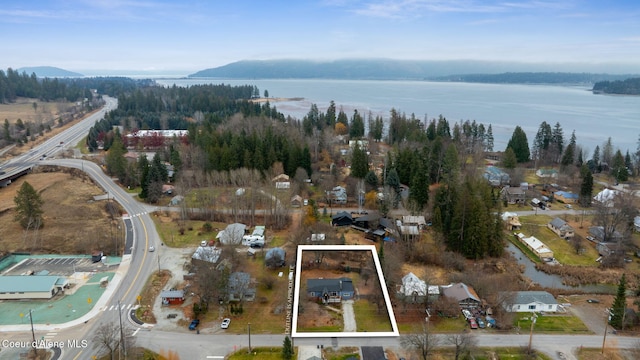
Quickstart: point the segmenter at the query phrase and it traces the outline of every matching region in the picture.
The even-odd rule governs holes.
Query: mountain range
[[[312,79],[387,80],[420,80],[499,83],[541,83],[591,84],[598,81],[609,80],[620,80],[635,76],[624,74],[606,74],[601,66],[593,65],[589,69],[598,73],[571,71],[577,67],[570,64],[535,64],[508,62],[470,61],[465,60],[443,61],[396,60],[386,59],[351,59],[349,60],[323,61],[297,60],[247,60],[235,62],[222,66],[199,71],[188,76],[192,78],[274,79]]]
[[[24,67],[16,69],[20,73],[25,72],[30,75],[30,74],[35,73],[37,77],[41,78],[48,77],[52,78],[71,77],[83,77],[84,75],[82,74],[55,67],[49,66],[38,66],[36,67]]]

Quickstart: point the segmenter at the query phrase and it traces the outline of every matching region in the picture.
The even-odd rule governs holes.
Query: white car
[[[149,252],[154,252],[155,251],[155,247],[154,246],[150,246],[149,248]]]
[[[221,328],[223,329],[227,329],[229,327],[231,319],[230,318],[227,318],[223,319],[223,320],[221,324]]]

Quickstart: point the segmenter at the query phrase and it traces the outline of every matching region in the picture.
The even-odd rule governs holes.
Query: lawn
[[[571,242],[558,237],[554,232],[547,228],[547,224],[553,218],[545,215],[533,215],[531,216],[523,216],[519,218],[523,226],[523,233],[527,236],[534,236],[548,246],[553,252],[556,259],[562,264],[568,265],[589,266],[598,266],[595,261],[598,257],[597,251],[592,245],[585,241],[584,246],[585,252],[582,254],[577,254]],[[533,255],[530,251],[528,254]]]
[[[357,300],[353,305],[358,332],[389,332],[393,331],[389,318],[388,318],[386,310],[378,313],[376,305],[366,300]]]
[[[248,348],[245,348],[238,350],[234,353],[229,355],[226,359],[231,360],[246,360],[250,359],[255,360],[255,359],[266,360],[282,360],[282,347],[253,347],[251,353],[249,353]],[[296,359],[297,358],[297,354],[294,347],[294,354],[293,358]]]
[[[590,334],[592,333],[580,319],[575,316],[553,315],[543,315],[545,316],[538,315],[534,328],[534,333],[557,333],[561,332],[567,334]],[[514,325],[520,327],[522,332],[530,330],[531,326],[530,316],[526,315],[516,319]]]
[[[215,229],[224,229],[227,224],[210,222],[214,231],[206,232],[203,228],[205,221],[186,220],[181,224],[170,215],[166,216],[160,213],[154,213],[152,217],[162,241],[168,246],[178,248],[194,246],[198,246],[202,240],[214,240],[218,231]],[[181,228],[183,230],[181,235]]]

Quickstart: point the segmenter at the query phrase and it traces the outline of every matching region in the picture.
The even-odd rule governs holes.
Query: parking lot
[[[30,275],[39,274],[66,276],[70,276],[75,272],[94,272],[105,271],[118,265],[120,258],[107,258],[107,264],[99,262],[93,263],[91,257],[49,257],[45,258],[27,257],[27,258],[18,260],[18,263],[9,267],[3,275]]]

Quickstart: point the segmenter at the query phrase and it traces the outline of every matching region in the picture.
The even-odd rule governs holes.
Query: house
[[[406,215],[402,217],[402,224],[405,225],[412,225],[420,227],[418,228],[422,228],[426,225],[426,221],[424,216],[416,216]]]
[[[367,229],[371,227],[372,223],[376,222],[379,218],[379,215],[375,214],[365,214],[367,215],[360,216],[353,219],[353,225],[354,225],[361,228]]]
[[[229,245],[237,245],[241,244],[244,235],[246,231],[246,225],[239,223],[234,223],[228,225],[225,230],[219,232],[216,237],[222,244]]]
[[[501,215],[502,220],[505,222],[507,230],[511,231],[520,230],[521,226],[518,215],[516,213],[506,212]]]
[[[171,289],[173,290],[163,290],[160,294],[161,299],[162,301],[162,305],[175,305],[182,304],[184,301],[184,294],[183,290],[175,290]]]
[[[508,185],[510,182],[510,176],[506,173],[500,169],[494,166],[487,166],[484,171],[483,176],[492,186],[496,186]]]
[[[503,152],[498,151],[496,152],[485,152],[485,159],[494,162],[501,162],[504,154]]]
[[[343,278],[325,279],[320,278],[316,279],[307,279],[307,294],[309,299],[317,301],[321,301],[324,303],[338,303],[344,300],[348,300],[353,299],[354,293],[354,289],[352,281],[350,278],[342,277]]]
[[[481,305],[481,301],[474,289],[470,287],[463,283],[456,283],[441,287],[441,295],[454,299],[463,308],[476,308]]]
[[[554,297],[549,293],[545,291],[517,291],[515,292],[506,293],[505,298],[509,299],[502,304],[506,311],[511,312],[558,312],[558,303]]]
[[[561,191],[557,191],[554,195],[555,199],[562,202],[566,204],[573,204],[578,203],[579,199],[579,195],[571,192]]]
[[[345,211],[341,211],[332,217],[332,222],[330,223],[334,226],[348,226],[352,224],[353,223],[353,219],[351,215],[351,214]]]
[[[376,241],[384,239],[386,233],[384,230],[380,229],[376,229],[374,230],[370,229],[365,232],[365,238],[369,240]]]
[[[292,207],[301,207],[303,202],[303,198],[299,195],[294,195],[291,199],[290,203]]]
[[[524,234],[518,232],[517,236],[521,243],[522,243],[541,259],[552,259],[554,256],[553,252],[542,242],[536,238],[532,236],[527,238]]]
[[[525,191],[520,187],[512,187],[506,186],[501,191],[503,199],[510,204],[525,204]]]
[[[65,277],[50,275],[34,275],[30,276],[24,275],[8,275],[4,276],[0,276],[0,300],[11,299],[49,299],[53,297],[59,292],[69,287],[69,281]]]
[[[204,261],[210,263],[216,263],[219,259],[221,250],[215,247],[209,246],[197,246],[196,250],[192,256],[192,260],[195,264],[198,261]]]
[[[392,219],[386,218],[381,218],[378,220],[379,224],[378,228],[385,231],[386,236],[385,237],[385,241],[388,237],[391,240],[399,236],[399,233],[395,223]]]
[[[281,267],[285,265],[286,253],[284,249],[277,247],[268,250],[265,256],[265,266],[274,268],[277,267]]]
[[[565,239],[569,239],[574,237],[575,233],[573,228],[565,221],[558,217],[557,217],[547,224],[548,228],[554,232],[560,237]]]
[[[280,174],[273,178],[272,181],[274,184],[276,189],[280,190],[284,190],[289,189],[291,184],[289,176],[285,174]]]
[[[347,202],[347,193],[346,188],[345,188],[341,186],[337,186],[332,189],[332,190],[327,192],[327,196],[331,202],[338,204],[346,204]]]
[[[600,242],[596,244],[596,248],[600,256],[608,256],[616,254],[624,254],[624,251],[618,243],[612,243]]]
[[[536,170],[536,176],[540,177],[541,178],[557,178],[558,176],[558,171],[555,169],[539,168],[541,169]]]
[[[617,242],[623,240],[623,235],[614,229],[607,232],[606,234],[604,227],[600,226],[594,226],[589,228],[589,234],[593,237],[599,242]]]
[[[618,192],[619,191],[606,188],[597,194],[593,199],[596,202],[608,207],[613,207],[615,198],[618,194]]]
[[[251,278],[249,273],[243,272],[234,272],[229,276],[227,289],[229,302],[250,301],[255,301],[256,289],[253,287],[251,287]]]
[[[420,279],[414,274],[411,271],[402,278],[402,284],[398,286],[397,297],[411,303],[422,303],[426,300],[428,295],[426,282]]]

